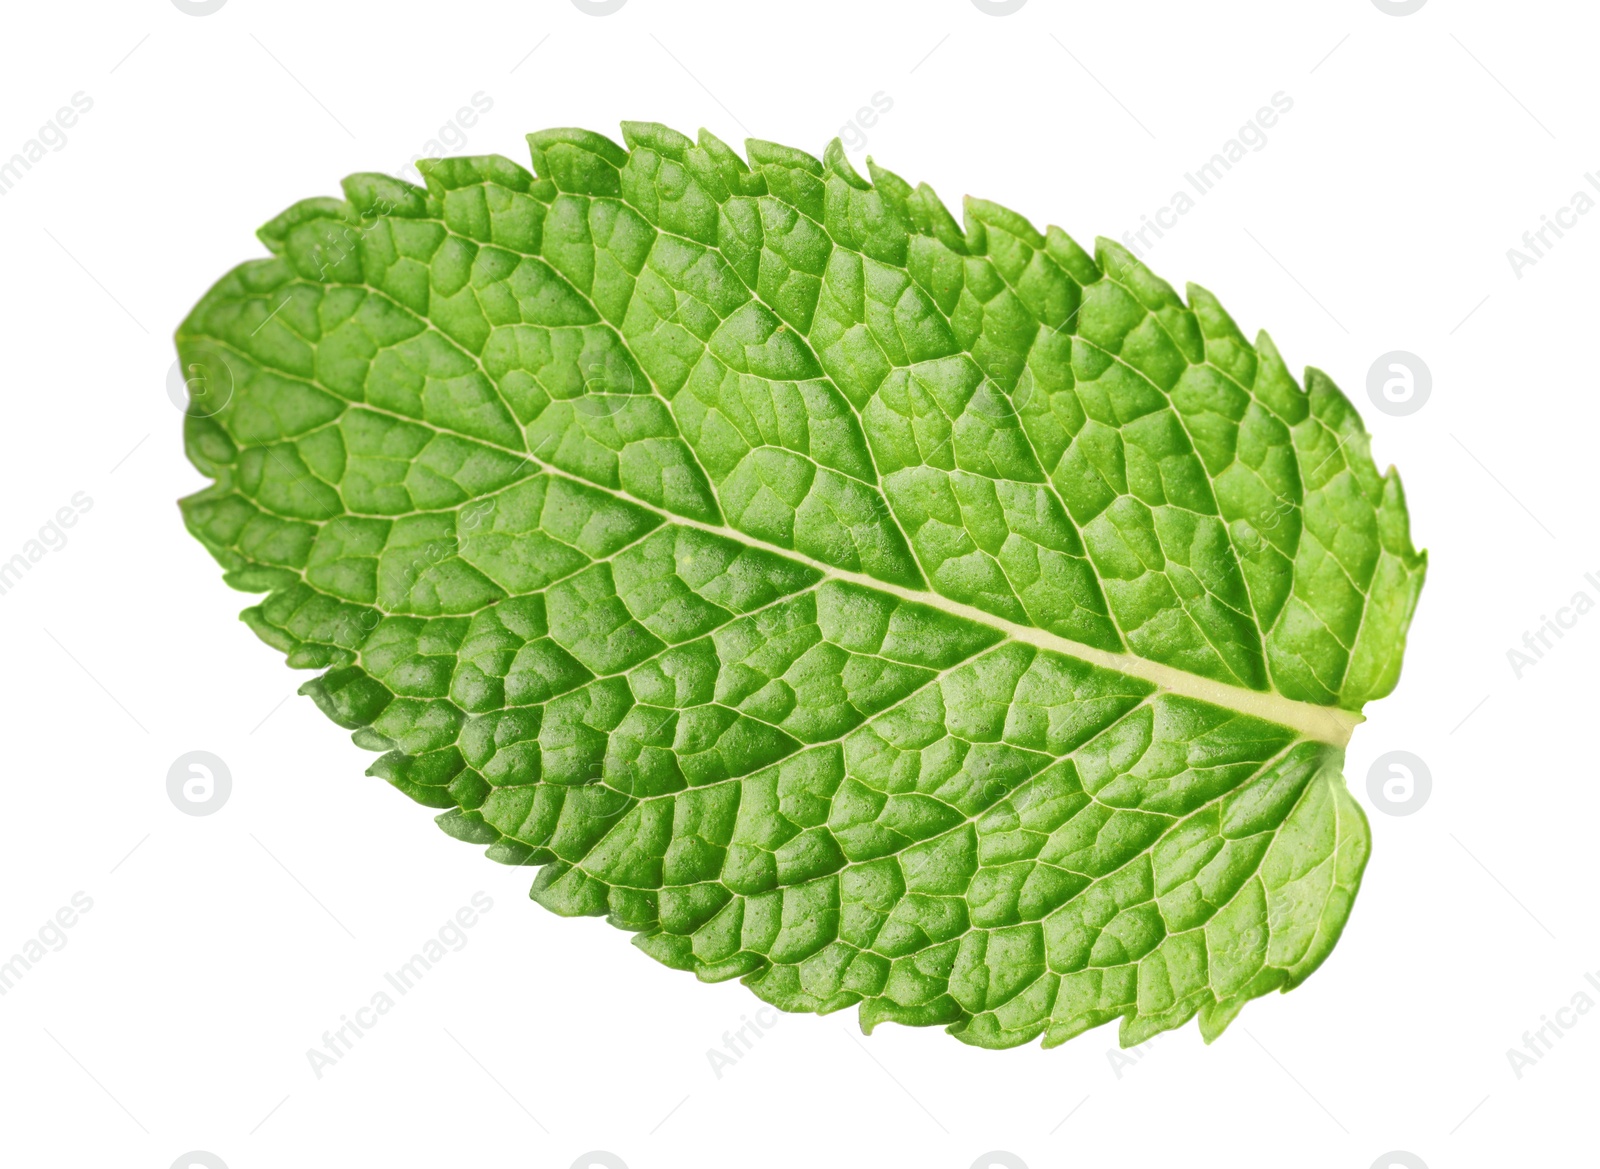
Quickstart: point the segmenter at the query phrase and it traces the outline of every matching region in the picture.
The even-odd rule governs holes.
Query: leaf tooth
[[[865,157],[868,174],[874,187],[882,190],[904,204],[913,196],[914,188],[898,174],[878,165],[870,154]]]
[[[298,224],[311,219],[333,217],[355,222],[359,219],[349,202],[329,196],[320,196],[297,201],[256,230],[257,237],[274,254],[282,254],[286,245],[289,231]]]
[[[1185,288],[1185,296],[1190,314],[1196,322],[1200,332],[1205,360],[1222,370],[1240,385],[1248,387],[1253,383],[1259,358],[1236,322],[1209,290],[1190,281]]]
[[[877,165],[870,154],[865,160],[869,178],[869,187],[874,190],[899,213],[901,219],[908,224],[913,232],[921,233],[921,228],[915,223],[910,203],[916,193],[909,183],[896,174]]]
[[[539,178],[554,182],[559,190],[582,194],[613,195],[620,191],[619,173],[628,160],[628,150],[603,135],[582,128],[556,127],[531,133],[526,136],[535,173]]]
[[[1343,439],[1368,436],[1359,412],[1328,373],[1315,366],[1307,365],[1302,375],[1306,393],[1320,420]],[[1378,475],[1368,455],[1367,461],[1375,481]],[[1317,410],[1319,404],[1323,405],[1323,409]]]
[[[714,158],[720,164],[730,165],[743,174],[750,174],[750,168],[734,149],[706,128],[700,127],[697,137],[698,145]]]
[[[1384,489],[1382,480],[1371,454],[1370,437],[1356,408],[1328,374],[1316,367],[1306,366],[1305,382],[1313,413],[1338,438],[1341,454],[1360,488],[1374,506],[1381,503]]]
[[[1099,267],[1112,279],[1118,279],[1126,272],[1138,265],[1138,260],[1120,243],[1104,236],[1096,236],[1094,240],[1094,257]]]
[[[1045,238],[1025,216],[997,203],[968,195],[964,200],[964,210],[970,224],[975,218],[988,227],[997,228],[1021,239],[1035,249],[1040,251],[1045,245]]]
[[[1072,237],[1058,226],[1050,225],[1045,232],[1045,249],[1047,254],[1081,285],[1091,284],[1102,278],[1103,272],[1089,253]]]
[[[1417,552],[1410,536],[1409,518],[1399,474],[1392,464],[1380,475],[1372,455],[1370,437],[1361,415],[1349,398],[1324,371],[1307,365],[1304,376],[1305,389],[1301,395],[1311,413],[1338,438],[1342,455],[1358,485],[1377,511],[1385,547],[1399,557],[1409,570],[1426,569],[1426,552]],[[1263,331],[1262,340],[1271,345]]]
[[[487,181],[496,183],[521,191],[527,190],[535,181],[534,175],[524,167],[503,155],[488,154],[473,156],[455,156],[433,159],[417,159],[416,166],[426,185],[425,218],[443,218],[443,204],[450,190]]]
[[[952,251],[961,255],[971,254],[965,236],[953,215],[927,183],[919,183],[909,202],[908,209],[920,233],[936,238]]]
[[[967,255],[986,255],[988,250],[987,233],[987,224],[974,212],[974,204],[983,202],[969,195],[963,197],[962,204]]]
[[[360,217],[367,218],[374,216],[417,218],[426,216],[429,211],[427,190],[400,178],[376,172],[359,172],[346,177],[340,184],[347,201]]]
[[[449,835],[464,842],[482,845],[494,845],[504,838],[499,831],[484,821],[482,815],[475,811],[469,811],[456,807],[435,817],[435,823]]]
[[[747,138],[745,142],[746,154],[752,168],[769,165],[802,170],[818,178],[824,177],[825,171],[823,162],[803,150],[756,138]]]
[[[1243,344],[1248,344],[1241,329],[1216,296],[1205,287],[1191,281],[1185,285],[1185,299],[1190,310],[1194,312],[1207,339],[1226,337],[1237,340]]]
[[[702,127],[697,134],[697,147],[732,195],[757,196],[767,193],[765,177],[753,173],[743,158],[730,146]]]
[[[1426,571],[1428,551],[1416,549],[1409,530],[1409,517],[1403,484],[1399,472],[1391,463],[1382,476],[1383,491],[1380,512],[1380,527],[1387,527],[1386,520],[1392,525],[1392,530],[1381,533],[1392,539],[1394,545],[1390,550],[1399,556],[1408,569]]]
[[[624,121],[620,123],[624,142],[629,150],[648,149],[680,163],[686,162],[688,153],[696,144],[685,135],[661,123],[640,121]]]
[[[1259,360],[1252,393],[1291,426],[1303,421],[1310,411],[1309,396],[1288,370],[1286,363],[1267,331],[1259,330],[1254,344]]]
[[[730,189],[745,194],[755,194],[764,193],[766,185],[753,175],[748,164],[734,149],[703,126],[698,132],[697,138],[698,146],[706,153],[721,172]]]
[[[1240,1012],[1254,998],[1244,995],[1219,1001],[1213,998],[1211,1002],[1202,1006],[1198,1014],[1200,1032],[1204,1043],[1209,1045],[1219,1038]]]
[[[1121,244],[1106,237],[1096,237],[1095,252],[1098,265],[1112,279],[1125,286],[1149,312],[1165,308],[1185,309],[1184,304],[1171,284],[1156,274]]]
[[[824,153],[824,164],[827,171],[841,179],[853,188],[860,190],[871,190],[871,183],[860,175],[848,159],[840,138],[836,137],[829,142]]]

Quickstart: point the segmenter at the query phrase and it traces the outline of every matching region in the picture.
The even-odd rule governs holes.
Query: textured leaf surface
[[[753,140],[744,159],[716,139],[637,122],[623,127],[627,148],[585,130],[531,134],[533,172],[497,155],[423,163],[427,190],[368,173],[286,211],[259,232],[273,256],[240,265],[206,294],[177,333],[181,360],[218,391],[185,419],[189,457],[215,484],[182,502],[185,520],[238,588],[269,594],[243,618],[295,666],[325,671],[303,689],[379,758],[372,769],[502,862],[540,866],[532,896],[558,914],[606,915],[652,957],[710,980],[738,977],[779,1008],[825,1012],[859,1004],[862,1023],[939,1024],[985,1047],[1064,1039],[1118,1017],[1126,1044],[1194,1018],[1214,1038],[1249,998],[1299,984],[1327,955],[1342,930],[1369,851],[1368,829],[1338,770],[1361,704],[1392,689],[1423,573],[1395,473],[1377,474],[1357,413],[1316,370],[1298,386],[1264,333],[1252,345],[1204,289],[1182,298],[1114,243],[1085,250],[997,205],[968,199],[960,226],[933,194],[876,167],[859,177],[835,141],[824,158]]]

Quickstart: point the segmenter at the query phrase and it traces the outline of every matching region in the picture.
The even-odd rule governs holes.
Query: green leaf
[[[534,174],[498,155],[423,163],[426,191],[377,174],[350,177],[344,198],[299,202],[259,232],[272,255],[240,265],[208,292],[177,332],[181,359],[232,391],[221,410],[186,417],[189,457],[215,484],[182,502],[185,521],[241,589],[268,593],[243,618],[296,667],[326,671],[302,689],[379,759],[372,769],[501,862],[540,866],[532,897],[561,915],[606,915],[653,958],[711,981],[736,977],[780,1009],[823,1012],[859,1005],[861,1023],[941,1024],[974,1045],[1053,1044],[1118,1017],[1125,1045],[1197,1017],[1208,1041],[1254,996],[1295,987],[1326,958],[1344,926],[1369,850],[1368,828],[1339,771],[1362,704],[1393,689],[1426,562],[1412,547],[1399,477],[1376,472],[1357,411],[1319,371],[1297,384],[1265,333],[1252,345],[1209,293],[1191,285],[1186,302],[1115,243],[1080,246],[993,203],[968,199],[961,227],[932,192],[870,164],[864,180],[834,142],[824,157],[752,140],[743,158],[712,136],[628,123],[625,148],[586,130],[530,134]]]

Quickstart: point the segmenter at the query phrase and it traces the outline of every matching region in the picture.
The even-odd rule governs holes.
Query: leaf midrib
[[[522,457],[548,474],[606,494],[661,517],[665,522],[689,527],[808,566],[823,577],[883,592],[1000,631],[1010,639],[1083,660],[1097,666],[1152,683],[1162,691],[1202,701],[1293,729],[1304,737],[1343,749],[1364,716],[1357,712],[1290,699],[1273,691],[1255,691],[1211,679],[1133,654],[1108,651],[1046,630],[1017,623],[931,591],[917,590],[823,562],[798,551],[773,544],[727,526],[705,522],[668,511],[628,493],[568,473],[527,452]]]

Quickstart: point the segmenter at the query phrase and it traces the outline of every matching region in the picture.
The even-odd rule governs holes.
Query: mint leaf
[[[1186,301],[1111,241],[1087,251],[993,203],[968,199],[961,226],[933,194],[873,165],[862,179],[835,140],[823,158],[753,140],[744,159],[716,139],[634,122],[621,145],[583,130],[531,134],[533,173],[498,155],[424,163],[427,190],[371,173],[345,180],[345,198],[299,202],[259,232],[273,256],[241,264],[207,293],[177,332],[181,360],[226,388],[185,419],[188,456],[215,484],[181,502],[186,523],[243,590],[268,593],[243,619],[294,666],[325,671],[302,689],[379,758],[370,771],[441,814],[441,827],[507,863],[540,866],[532,897],[561,915],[606,915],[652,957],[710,981],[737,977],[778,1008],[823,1012],[859,1005],[861,1023],[943,1024],[969,1044],[1056,1043],[1117,1017],[1127,1045],[1197,1016],[1208,1041],[1253,997],[1296,986],[1325,959],[1342,930],[1370,848],[1367,827],[1338,770],[1362,705],[1393,688],[1423,574],[1396,474],[1378,475],[1356,410],[1314,369],[1299,387],[1265,333],[1252,345],[1209,293],[1191,285]]]

